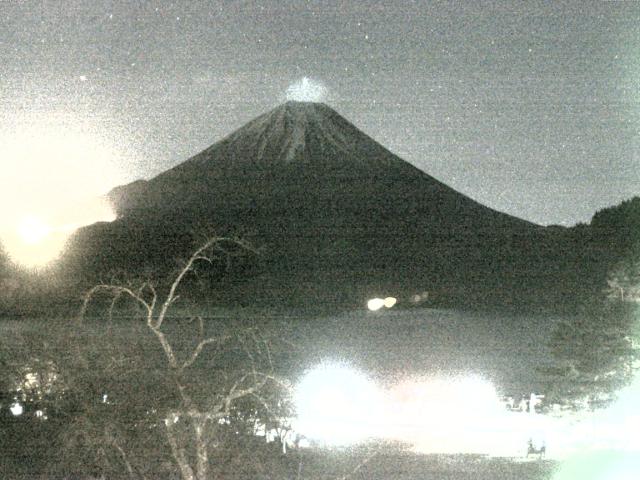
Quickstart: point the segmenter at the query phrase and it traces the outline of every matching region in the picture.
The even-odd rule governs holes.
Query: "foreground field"
[[[524,461],[520,459],[511,459],[466,455],[424,455],[409,453],[379,453],[372,456],[371,452],[327,451],[308,451],[290,453],[280,459],[278,468],[266,470],[257,476],[253,475],[249,477],[232,469],[227,470],[223,468],[219,473],[226,480],[368,480],[555,480],[554,474],[561,467],[558,462],[543,460]],[[12,475],[8,472],[3,472],[3,478],[10,480],[62,480],[67,478],[77,480],[102,480],[104,477],[69,477],[23,474]],[[166,479],[173,480],[174,476]]]
[[[521,459],[508,459],[469,455],[424,455],[409,453],[380,453],[372,457],[361,455],[357,461],[345,452],[309,453],[301,454],[300,479],[307,478],[329,479],[408,480],[536,480],[551,479],[558,466],[557,462],[541,460],[522,461]]]

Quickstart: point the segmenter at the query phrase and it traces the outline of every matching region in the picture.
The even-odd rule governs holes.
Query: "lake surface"
[[[480,313],[476,312],[422,308],[406,309],[394,308],[373,312],[363,309],[330,314],[296,310],[271,310],[227,309],[178,311],[179,319],[168,318],[163,327],[178,341],[186,340],[196,331],[194,326],[185,326],[184,319],[193,315],[201,315],[214,333],[217,324],[240,320],[241,324],[249,323],[277,330],[276,335],[295,344],[300,350],[299,360],[307,367],[318,361],[345,361],[382,381],[403,375],[474,374],[495,382],[502,394],[525,393],[539,387],[543,379],[535,369],[546,361],[552,360],[548,346],[554,327],[562,318],[531,314]],[[53,322],[47,319],[0,320],[0,328],[6,340],[13,337],[26,339],[32,334],[39,335],[48,325],[52,328],[76,321],[70,317],[69,321],[58,319]],[[125,314],[116,318],[115,331],[128,332],[131,325],[141,326],[141,318],[129,317]],[[95,336],[102,336],[105,332],[104,319],[87,318],[86,322],[95,324]],[[146,328],[137,332],[147,334]]]
[[[294,315],[288,321],[306,342],[304,347],[308,354],[318,359],[346,361],[383,381],[394,381],[398,376],[415,375],[475,375],[493,382],[500,393],[506,395],[528,394],[541,388],[543,380],[536,368],[552,358],[548,346],[554,326],[562,319],[557,317],[482,313],[424,308],[420,309],[391,309],[375,312],[365,310],[351,311],[333,315],[322,315],[299,321]]]

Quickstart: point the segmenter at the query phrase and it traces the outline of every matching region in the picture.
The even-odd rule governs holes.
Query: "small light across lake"
[[[383,299],[381,298],[376,298],[370,299],[367,303],[367,308],[371,311],[375,311],[379,310],[384,307],[387,308],[391,308],[396,305],[397,301],[396,297],[387,297]]]

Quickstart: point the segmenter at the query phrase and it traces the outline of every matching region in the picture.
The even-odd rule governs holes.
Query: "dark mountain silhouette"
[[[531,290],[548,284],[544,244],[559,235],[520,219],[492,210],[452,189],[394,155],[324,104],[289,102],[261,116],[190,159],[148,181],[139,181],[114,189],[109,195],[120,217],[114,223],[94,225],[79,231],[75,238],[70,263],[86,272],[104,272],[112,270],[162,270],[175,265],[174,258],[186,255],[197,240],[192,233],[211,226],[219,233],[233,232],[251,240],[255,245],[265,247],[262,256],[240,260],[225,277],[234,284],[225,288],[251,299],[311,299],[334,302],[359,302],[368,296],[387,294],[402,297],[426,289],[443,301],[514,302],[523,295],[536,296]]]

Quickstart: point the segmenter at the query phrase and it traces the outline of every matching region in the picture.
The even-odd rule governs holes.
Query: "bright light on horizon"
[[[22,241],[28,245],[34,245],[40,243],[50,234],[52,229],[50,225],[38,217],[32,216],[24,216],[21,220],[17,228],[18,235]]]
[[[113,148],[103,142],[99,136],[65,122],[56,123],[51,118],[49,123],[32,124],[18,132],[0,131],[0,158],[2,162],[0,173],[5,181],[0,192],[0,242],[6,252],[16,264],[31,268],[37,268],[49,264],[59,256],[69,236],[76,228],[99,221],[112,221],[115,217],[113,209],[101,196],[124,179],[118,168],[119,159]]]
[[[79,202],[74,216],[75,223],[61,224],[54,227],[49,219],[32,215],[27,215],[13,224],[5,222],[0,230],[0,243],[10,258],[15,264],[25,268],[38,270],[49,265],[59,257],[63,251],[68,239],[74,231],[83,226],[98,222],[109,222],[116,219],[116,215],[108,203],[104,200],[98,198]]]
[[[371,311],[377,311],[381,309],[384,305],[384,300],[379,298],[372,298],[374,299],[370,299],[367,303],[367,308]]]

